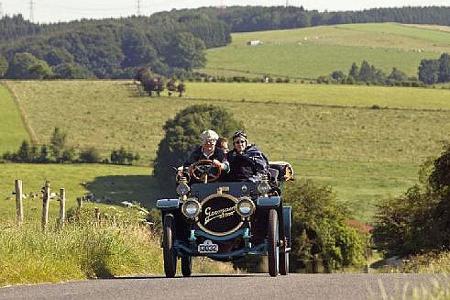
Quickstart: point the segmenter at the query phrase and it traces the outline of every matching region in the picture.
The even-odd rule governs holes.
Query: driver
[[[245,132],[241,130],[238,131],[233,134],[233,149],[227,153],[227,159],[230,165],[230,171],[228,174],[229,181],[245,181],[254,179],[255,177],[259,177],[263,175],[268,175],[268,170],[269,162],[265,155],[254,145],[248,144],[247,136]]]
[[[201,133],[200,137],[202,144],[193,151],[190,155],[188,159],[183,165],[184,167],[188,167],[192,164],[200,160],[212,160],[214,164],[226,173],[230,170],[229,164],[226,158],[224,151],[216,146],[217,141],[219,137],[215,131],[211,130],[206,130]]]

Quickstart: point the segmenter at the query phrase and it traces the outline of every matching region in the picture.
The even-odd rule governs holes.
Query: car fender
[[[161,199],[157,200],[156,205],[157,208],[163,210],[173,210],[178,209],[180,204],[180,200],[176,198],[171,198],[173,199]]]
[[[259,207],[263,207],[268,208],[272,207],[274,208],[279,206],[281,202],[281,197],[277,196],[270,196],[264,197],[264,196],[262,197],[258,197],[256,202],[258,208]]]

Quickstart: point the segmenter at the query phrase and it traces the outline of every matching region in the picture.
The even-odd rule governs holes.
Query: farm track
[[[34,130],[31,126],[30,124],[25,110],[21,104],[19,98],[15,92],[8,84],[9,83],[2,81],[4,82],[0,82],[8,91],[11,95],[18,108],[20,113],[21,119],[28,134],[32,143],[32,144],[37,145],[38,143],[38,139],[36,134]]]
[[[443,276],[419,274],[294,274],[272,278],[265,274],[243,274],[241,275],[195,275],[190,278],[179,278],[169,279],[159,276],[121,277],[113,279],[92,280],[59,284],[46,284],[27,286],[6,287],[0,290],[0,299],[145,299],[287,299],[411,299],[413,289],[423,287],[428,290],[432,290],[433,282],[438,281],[447,286],[448,279]]]

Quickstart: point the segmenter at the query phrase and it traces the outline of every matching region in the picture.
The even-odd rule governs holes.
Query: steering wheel
[[[218,180],[221,174],[221,170],[220,166],[216,165],[212,160],[200,160],[190,165],[189,169],[189,173],[191,177],[198,181],[206,183],[211,182]]]

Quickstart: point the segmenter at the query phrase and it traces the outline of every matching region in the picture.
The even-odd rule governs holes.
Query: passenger
[[[241,130],[234,133],[233,138],[233,150],[227,153],[227,159],[230,165],[230,171],[228,174],[228,181],[241,181],[254,180],[264,175],[268,176],[268,171],[269,163],[265,155],[254,145],[248,144],[247,136],[244,131]]]
[[[223,150],[225,154],[229,152],[228,143],[228,139],[224,137],[219,137],[216,144],[216,147],[221,149]]]
[[[229,172],[229,164],[226,158],[224,151],[216,146],[217,141],[219,137],[215,131],[211,130],[206,130],[201,133],[200,137],[202,142],[202,144],[193,151],[190,155],[188,159],[183,165],[184,167],[188,167],[192,164],[200,160],[212,160],[214,164],[226,173]]]

